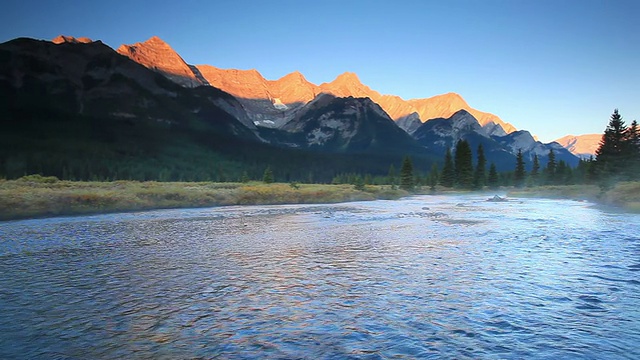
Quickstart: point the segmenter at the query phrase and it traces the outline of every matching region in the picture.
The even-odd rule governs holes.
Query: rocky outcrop
[[[159,72],[171,80],[185,87],[195,87],[208,84],[204,83],[194,72],[190,66],[165,42],[156,35],[144,42],[131,45],[121,45],[117,50],[119,54],[126,56],[148,68]]]
[[[582,158],[589,158],[590,156],[594,156],[602,138],[602,134],[587,134],[575,136],[573,135],[568,135],[554,141],[558,143],[575,155]]]

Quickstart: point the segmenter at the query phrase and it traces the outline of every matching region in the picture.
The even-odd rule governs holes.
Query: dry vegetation
[[[640,182],[620,182],[609,190],[603,191],[596,185],[576,185],[554,186],[545,186],[513,190],[509,192],[509,196],[517,197],[518,196],[537,197],[560,198],[580,200],[587,200],[603,204],[618,207],[633,212],[640,212]]]
[[[249,204],[331,203],[363,200],[386,199],[395,199],[409,194],[401,190],[392,190],[390,186],[367,186],[364,191],[357,190],[351,185],[293,184],[265,184],[257,182],[247,183],[179,182],[146,182],[126,181],[104,182],[83,182],[61,181],[53,177],[44,177],[33,175],[16,180],[0,180],[0,220],[66,215],[128,211],[150,209],[196,207]]]

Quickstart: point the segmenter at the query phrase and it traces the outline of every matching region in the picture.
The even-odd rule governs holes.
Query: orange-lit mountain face
[[[119,54],[126,56],[148,68],[158,71],[171,80],[185,87],[195,87],[207,84],[199,78],[191,67],[165,42],[159,38],[154,36],[146,41],[132,45],[121,45],[117,50]]]
[[[554,141],[557,142],[572,153],[577,156],[584,158],[591,156],[595,156],[595,153],[599,145],[602,138],[602,134],[587,134],[583,135],[576,136],[572,135],[568,135]]]
[[[116,51],[147,67],[158,71],[170,79],[184,86],[191,87],[209,84],[235,96],[243,105],[254,122],[260,125],[270,127],[279,127],[295,117],[295,112],[321,93],[327,93],[339,97],[368,97],[376,103],[395,121],[406,130],[410,131],[400,120],[410,120],[421,123],[436,118],[447,118],[460,110],[465,110],[472,114],[490,135],[504,135],[517,130],[511,124],[503,122],[498,116],[471,108],[460,95],[452,93],[421,99],[406,100],[394,95],[383,95],[363,84],[355,73],[345,72],[331,82],[318,85],[311,83],[299,72],[290,73],[277,80],[266,80],[256,69],[248,70],[222,69],[208,65],[189,65],[166,43],[157,37],[153,37],[144,42],[131,45],[123,45]]]
[[[82,37],[76,38],[72,36],[68,36],[60,35],[52,40],[53,44],[72,43],[90,43],[94,42],[90,39],[86,37]]]

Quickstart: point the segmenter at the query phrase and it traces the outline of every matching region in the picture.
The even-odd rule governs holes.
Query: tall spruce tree
[[[402,165],[400,172],[400,188],[407,191],[411,191],[415,188],[415,183],[413,171],[413,165],[410,158],[407,156],[405,156]]]
[[[526,175],[525,165],[522,152],[519,148],[517,155],[516,162],[516,166],[514,174],[514,185],[517,187],[522,187],[524,184],[525,179]]]
[[[626,177],[630,180],[636,180],[640,179],[640,129],[636,120],[635,119],[627,129],[625,133],[626,148],[628,153],[626,157],[627,165],[625,168],[626,170]]]
[[[389,167],[387,180],[388,184],[395,185],[396,183],[396,172],[395,168],[393,164],[392,163]]]
[[[555,179],[556,184],[565,184],[567,180],[568,172],[568,167],[566,163],[562,160],[558,161],[558,162],[556,166]]]
[[[555,174],[556,172],[556,167],[555,154],[551,148],[548,155],[548,160],[547,165],[545,169],[545,183],[548,184],[555,184],[556,182],[556,178]]]
[[[427,179],[427,182],[429,186],[431,191],[435,191],[437,183],[439,178],[438,167],[437,163],[433,162],[430,172]]]
[[[479,144],[477,150],[477,164],[475,169],[474,176],[473,185],[475,189],[482,189],[486,182],[486,159],[484,153],[482,144]]]
[[[491,163],[488,176],[487,183],[488,187],[491,189],[497,189],[499,186],[499,178],[496,167],[494,163]]]
[[[606,182],[618,177],[623,173],[625,165],[625,161],[628,156],[629,152],[628,142],[626,142],[627,134],[627,128],[622,118],[617,109],[615,109],[606,128],[603,136],[596,153],[596,163],[595,163],[597,175],[600,179]]]
[[[532,186],[537,186],[539,183],[539,175],[540,167],[539,160],[537,154],[534,154],[532,169],[530,173],[530,180],[529,184]]]
[[[445,155],[444,163],[442,171],[440,178],[440,183],[442,186],[450,188],[454,186],[455,180],[455,176],[453,160],[452,155],[450,149],[447,149]]]
[[[455,182],[458,187],[465,189],[471,189],[473,186],[473,173],[472,152],[469,143],[465,140],[459,140],[456,146],[456,150],[454,159],[455,178]]]

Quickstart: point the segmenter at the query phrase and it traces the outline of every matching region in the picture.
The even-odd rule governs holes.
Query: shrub
[[[58,177],[52,176],[46,176],[46,177],[39,174],[34,174],[30,175],[27,175],[22,177],[18,179],[19,181],[36,183],[49,184],[55,183],[59,181]]]

